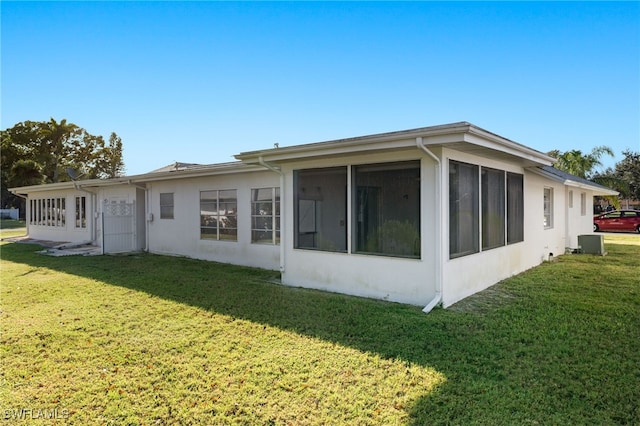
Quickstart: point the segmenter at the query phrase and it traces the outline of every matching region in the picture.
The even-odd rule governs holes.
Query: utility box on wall
[[[601,235],[578,235],[578,244],[580,248],[581,252],[587,254],[606,255],[604,247],[603,236]]]

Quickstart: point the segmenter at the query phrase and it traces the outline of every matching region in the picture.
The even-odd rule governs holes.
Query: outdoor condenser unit
[[[581,252],[587,254],[606,255],[604,248],[603,235],[578,235],[578,244],[581,250]]]

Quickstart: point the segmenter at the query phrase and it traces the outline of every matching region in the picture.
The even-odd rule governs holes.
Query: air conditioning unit
[[[580,248],[581,253],[590,254],[602,255],[603,256],[607,254],[604,247],[603,235],[578,235],[578,244]]]

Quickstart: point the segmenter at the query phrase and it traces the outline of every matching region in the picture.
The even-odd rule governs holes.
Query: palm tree
[[[607,154],[613,157],[614,155],[613,151],[610,147],[604,146],[597,146],[588,154],[584,154],[579,150],[573,150],[562,153],[558,150],[551,151],[547,154],[557,159],[554,165],[557,169],[567,172],[579,177],[587,179],[593,174],[595,168],[602,165],[600,159],[602,155]]]
[[[43,177],[38,163],[33,160],[26,159],[22,159],[16,161],[11,168],[10,175],[11,182],[14,187],[35,185],[43,183]]]

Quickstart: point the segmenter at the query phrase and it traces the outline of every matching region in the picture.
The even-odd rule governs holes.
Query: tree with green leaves
[[[622,154],[626,157],[616,164],[614,168],[609,168],[603,172],[594,176],[594,181],[611,187],[620,192],[620,198],[629,200],[640,201],[640,152],[634,152],[630,150],[625,150]]]
[[[547,153],[556,159],[554,166],[558,169],[585,179],[589,179],[595,172],[595,168],[602,165],[600,159],[605,154],[613,157],[614,154],[611,148],[606,146],[598,146],[592,149],[591,153],[583,154],[581,150],[572,150],[564,152],[557,150],[553,150]]]
[[[71,180],[66,171],[70,167],[84,178],[110,178],[122,175],[124,171],[122,140],[113,132],[106,144],[102,136],[93,135],[75,124],[63,119],[59,122],[52,118],[48,121],[26,121],[18,123],[10,128],[0,131],[0,177],[2,181],[2,207],[11,206],[17,207],[21,204],[19,199],[8,192],[8,188],[44,183],[52,183]]]
[[[623,160],[616,164],[615,171],[617,176],[628,184],[629,188],[629,198],[636,201],[640,201],[640,152],[634,152],[630,150],[626,150],[622,152],[625,157]]]
[[[580,150],[572,150],[564,152],[557,150],[553,150],[547,153],[556,159],[553,167],[582,178],[591,180],[599,184],[621,192],[625,189],[625,183],[611,175],[607,175],[599,174],[595,169],[602,164],[601,157],[606,154],[614,157],[613,151],[610,147],[604,146],[598,146],[593,148],[590,153],[585,154]],[[603,197],[608,203],[618,208],[620,207],[619,198],[615,196],[607,196]]]

